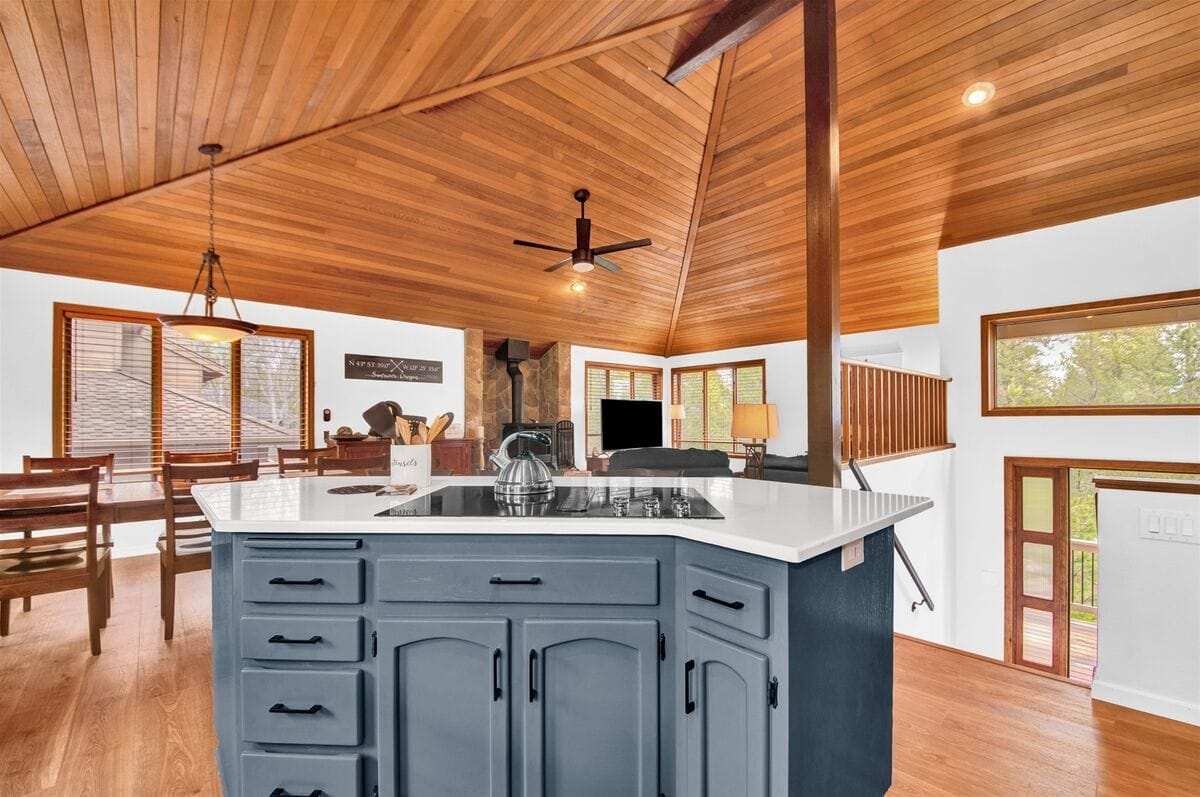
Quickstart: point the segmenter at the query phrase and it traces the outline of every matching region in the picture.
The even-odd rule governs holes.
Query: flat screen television
[[[600,399],[601,427],[601,446],[606,451],[634,448],[662,446],[662,402],[650,400]]]

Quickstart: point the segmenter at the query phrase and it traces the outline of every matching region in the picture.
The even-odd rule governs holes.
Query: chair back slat
[[[93,578],[97,572],[97,531],[99,466],[82,469],[0,475],[0,534],[21,533],[19,538],[0,538],[0,550],[24,549],[45,545],[59,545],[67,543],[83,543],[85,547],[87,573]],[[32,572],[24,578],[35,579],[39,574]],[[41,535],[37,532],[55,532]]]
[[[337,451],[336,447],[331,447],[288,449],[281,448],[277,449],[278,469],[279,475],[285,475],[290,472],[305,471],[315,471],[318,457],[334,457]]]
[[[322,457],[317,458],[317,467],[318,475],[324,475],[331,472],[341,474],[366,475],[387,475],[390,468],[390,460],[388,454],[384,453],[374,456],[338,458]]]
[[[226,451],[198,452],[180,452],[164,451],[163,458],[164,464],[237,464],[237,452],[232,450]]]
[[[86,469],[92,467],[97,467],[100,471],[100,482],[105,483],[113,483],[115,471],[115,453],[109,453],[100,455],[88,456],[34,457],[27,455],[23,456],[23,469],[26,474],[38,472],[57,472]]]
[[[258,480],[259,460],[253,460],[237,464],[226,463],[222,464],[209,463],[185,464],[166,462],[162,468],[166,523],[166,535],[165,556],[173,562],[175,555],[176,540],[206,536],[207,534],[188,534],[184,532],[196,529],[208,529],[208,524],[190,490],[196,485]]]

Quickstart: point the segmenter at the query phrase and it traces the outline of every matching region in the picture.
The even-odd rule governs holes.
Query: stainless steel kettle
[[[550,470],[546,464],[527,451],[514,458],[508,457],[506,453],[510,444],[517,439],[527,439],[546,446],[551,444],[550,436],[540,432],[520,431],[509,435],[502,441],[498,450],[490,456],[490,460],[499,470],[494,486],[495,494],[503,496],[543,496],[553,493],[555,489]]]

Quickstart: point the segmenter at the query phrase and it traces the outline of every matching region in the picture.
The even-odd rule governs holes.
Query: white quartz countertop
[[[387,484],[387,477],[305,477],[198,486],[192,491],[215,531],[293,534],[491,534],[673,536],[788,562],[802,562],[931,508],[931,498],[827,488],[738,478],[556,477],[555,486],[586,486],[600,489],[624,486],[696,488],[724,516],[724,520],[621,517],[375,517],[378,513],[449,485],[490,485],[490,477],[437,477],[429,487],[409,496],[378,497],[373,494],[337,495],[327,492],[332,487],[356,484]]]

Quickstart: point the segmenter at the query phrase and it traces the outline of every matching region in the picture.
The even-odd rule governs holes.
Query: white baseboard
[[[1094,681],[1091,688],[1092,699],[1118,705],[1193,725],[1200,726],[1200,704],[1189,703],[1136,689],[1098,681]]]

